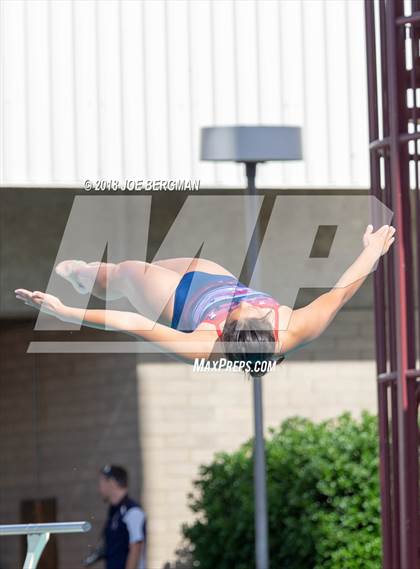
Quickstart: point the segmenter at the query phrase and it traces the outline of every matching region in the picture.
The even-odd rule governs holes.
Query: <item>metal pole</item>
[[[269,569],[268,536],[268,524],[265,447],[263,424],[263,398],[261,378],[252,376],[253,386],[254,428],[254,504],[255,512],[254,516],[255,534],[255,553],[256,569]],[[250,240],[247,262],[248,275],[250,279],[256,263],[260,241],[258,223],[254,231],[250,222],[253,216],[247,211],[247,233]],[[256,172],[256,162],[246,163],[246,168],[248,195],[256,196],[255,178]]]
[[[68,522],[46,523],[32,524],[34,523],[22,524],[0,525],[0,536],[11,535],[23,535],[47,533],[71,533],[88,532],[91,528],[90,522],[83,521],[79,522]]]
[[[83,521],[81,522],[69,522],[53,523],[0,525],[0,536],[6,536],[27,535],[27,552],[24,563],[23,569],[36,569],[43,552],[48,542],[51,533],[74,533],[91,531],[91,523]]]
[[[266,477],[265,445],[263,427],[262,381],[260,377],[253,377],[254,417],[254,492],[255,514],[255,556],[257,569],[268,569],[269,565],[268,542],[268,523],[267,500]]]

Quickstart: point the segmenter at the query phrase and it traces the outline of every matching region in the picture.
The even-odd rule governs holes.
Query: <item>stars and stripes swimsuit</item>
[[[229,311],[236,307],[241,301],[245,301],[255,306],[266,308],[274,308],[275,320],[273,329],[276,341],[278,340],[278,309],[279,305],[270,295],[249,288],[235,278],[227,275],[216,275],[200,271],[192,271],[186,273],[182,278],[175,292],[173,316],[171,324],[172,328],[186,332],[193,332],[202,321],[215,324],[219,339],[222,334],[221,323],[225,321]]]

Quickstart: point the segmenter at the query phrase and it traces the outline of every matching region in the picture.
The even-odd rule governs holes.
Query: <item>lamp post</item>
[[[245,163],[247,182],[247,196],[257,196],[255,183],[257,162],[302,160],[301,135],[300,127],[282,126],[225,126],[223,127],[206,127],[201,130],[201,159],[207,161],[228,161],[241,162]],[[254,470],[255,540],[255,557],[257,569],[269,569],[268,517],[266,479],[266,469],[263,412],[263,398],[261,378],[253,376],[254,440]],[[247,259],[247,271],[250,278],[255,268],[260,244],[260,239],[258,222],[254,232],[252,210],[252,200],[247,200],[247,217],[246,226],[249,248]],[[258,275],[254,275],[254,281],[258,282]]]

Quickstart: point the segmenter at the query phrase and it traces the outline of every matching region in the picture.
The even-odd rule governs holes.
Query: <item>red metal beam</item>
[[[420,318],[416,329],[415,322],[416,305],[414,301],[417,281],[417,305],[420,305],[420,195],[418,171],[410,181],[410,163],[416,169],[420,161],[416,142],[408,153],[408,142],[420,140],[418,109],[415,102],[409,109],[407,102],[407,89],[412,89],[413,95],[420,86],[420,63],[419,50],[420,28],[420,0],[411,0],[411,16],[403,15],[404,3],[400,0],[373,1],[365,0],[366,38],[368,79],[370,157],[372,193],[394,211],[393,223],[397,228],[397,239],[395,245],[379,265],[374,277],[376,353],[378,377],[378,393],[383,550],[383,569],[419,569],[419,474],[418,455],[419,445],[418,410],[420,399],[420,370],[415,368],[420,357]],[[406,67],[406,49],[411,49],[412,68]],[[412,237],[412,207],[413,203],[416,229],[414,243]],[[415,193],[409,189],[412,180],[416,185]],[[383,164],[383,175],[379,175],[380,160]],[[416,132],[408,132],[410,121]],[[406,41],[406,33],[410,33],[411,43]],[[379,116],[379,96],[383,115]],[[380,50],[376,50],[378,37]],[[417,256],[414,264],[414,249]],[[379,130],[379,119],[383,125]]]
[[[406,16],[400,16],[396,18],[396,22],[397,26],[403,26],[407,24],[418,23],[420,23],[420,12],[416,11],[411,14],[412,15]]]
[[[395,301],[397,363],[398,429],[400,490],[400,503],[401,513],[399,523],[400,528],[401,552],[400,569],[415,569],[418,565],[417,537],[414,533],[418,523],[416,519],[418,507],[413,502],[413,485],[412,460],[410,456],[412,437],[410,426],[409,391],[407,379],[408,365],[408,338],[406,269],[407,255],[407,233],[404,226],[409,221],[406,217],[404,209],[404,194],[402,184],[402,171],[400,137],[400,109],[405,102],[401,101],[401,94],[398,89],[401,71],[405,71],[404,52],[404,30],[395,26],[397,16],[403,5],[395,0],[389,0],[386,4],[386,31],[388,50],[388,75],[387,88],[389,100],[390,141],[390,158],[392,201],[394,213],[394,221],[398,234],[394,249],[394,265]],[[414,488],[414,497],[418,490],[418,481]]]
[[[381,498],[382,551],[383,563],[383,569],[392,569],[393,559],[392,503],[391,490],[391,456],[388,411],[388,392],[386,386],[378,384],[378,421],[380,464],[379,470]],[[377,113],[378,105],[375,31],[374,2],[365,2],[365,11],[367,54],[367,69],[369,112],[369,139],[376,142],[379,135],[378,115]],[[385,312],[385,300],[383,286],[383,264],[379,264],[378,268],[374,275],[374,289],[376,345],[376,354],[378,373],[386,371],[386,343],[385,328],[382,324],[382,319]],[[372,193],[380,200],[380,179],[379,156],[371,141],[370,164],[372,187]]]

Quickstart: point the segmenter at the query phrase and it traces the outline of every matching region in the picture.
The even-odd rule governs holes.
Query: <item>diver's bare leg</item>
[[[56,266],[56,272],[65,278],[82,294],[90,293],[102,299],[115,299],[126,297],[139,312],[144,313],[147,306],[160,314],[163,308],[163,314],[169,321],[172,317],[173,305],[173,295],[180,280],[180,275],[168,268],[140,261],[129,260],[117,264],[96,262],[92,263],[86,263],[82,261],[65,261]],[[93,290],[91,284],[94,280]]]
[[[89,263],[79,260],[67,260],[58,264],[55,269],[55,272],[70,282],[77,292],[81,294],[92,294],[97,297],[103,299],[117,299],[124,296],[124,292],[121,291],[115,280],[114,275],[117,265],[112,263],[93,262]]]
[[[187,272],[192,271],[203,271],[212,274],[234,276],[233,274],[222,266],[215,262],[207,259],[184,257],[172,258],[153,262],[152,264],[158,266],[169,269],[176,272],[181,276]]]

